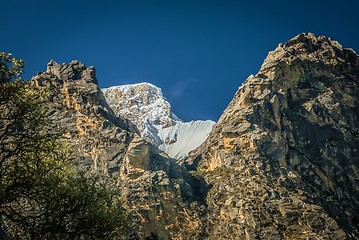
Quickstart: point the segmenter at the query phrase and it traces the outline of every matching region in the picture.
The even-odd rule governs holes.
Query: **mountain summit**
[[[359,237],[359,56],[351,49],[343,48],[338,42],[326,37],[316,37],[312,34],[301,34],[281,45],[269,53],[258,73],[249,77],[239,89],[219,120],[208,138],[198,149],[191,153],[187,162],[189,168],[197,170],[212,187],[207,196],[208,211],[205,221],[208,225],[205,230],[210,239],[288,239],[350,239]]]
[[[185,157],[189,152],[199,146],[208,136],[215,122],[209,120],[205,121],[200,120],[188,122],[184,122],[180,119],[172,112],[170,104],[163,95],[161,89],[154,85],[146,82],[142,83],[116,86],[102,89],[105,97],[110,106],[120,118],[129,120],[137,126],[142,136],[146,138],[161,149],[167,153],[170,157],[178,159]]]

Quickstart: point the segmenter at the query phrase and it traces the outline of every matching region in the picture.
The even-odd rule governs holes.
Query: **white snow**
[[[152,84],[145,82],[146,83],[131,84],[111,87],[102,89],[107,102],[119,117],[128,119],[136,125],[140,131],[142,136],[148,139],[162,150],[166,152],[172,158],[180,159],[187,155],[192,150],[199,146],[208,136],[215,122],[209,120],[205,121],[200,120],[188,122],[184,122],[173,113],[172,113],[170,104],[163,95],[161,89]]]
[[[161,126],[155,125],[153,126],[157,129],[158,135],[162,142],[159,146],[160,149],[168,153],[169,156],[173,158],[180,159],[187,155],[191,151],[193,150],[205,141],[212,129],[214,122],[210,120],[205,121],[197,120],[198,121],[182,122],[176,122],[176,125],[166,128],[162,128]]]

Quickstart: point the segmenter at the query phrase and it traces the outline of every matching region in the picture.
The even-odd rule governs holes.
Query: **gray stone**
[[[359,127],[358,106],[359,98],[359,57],[355,52],[344,49],[338,42],[326,37],[316,37],[312,34],[300,34],[268,54],[259,72],[255,75],[251,75],[240,87],[205,142],[189,155],[188,162],[201,158],[197,170],[212,187],[207,196],[206,201],[211,212],[205,218],[217,223],[207,231],[211,234],[226,236],[220,227],[227,224],[228,219],[218,220],[218,206],[225,204],[230,207],[229,196],[233,196],[233,186],[236,186],[236,198],[241,200],[241,212],[245,209],[246,224],[255,230],[260,238],[269,239],[265,234],[265,228],[276,224],[278,232],[286,238],[293,239],[315,236],[320,239],[335,239],[346,236],[343,229],[353,236],[359,236],[359,227],[351,222],[351,215],[359,209],[359,181],[359,172],[352,169],[359,169],[359,141],[358,137]],[[230,220],[240,228],[242,223],[235,218]],[[258,186],[265,188],[267,193],[258,190]],[[246,231],[246,237],[251,238],[251,231]]]

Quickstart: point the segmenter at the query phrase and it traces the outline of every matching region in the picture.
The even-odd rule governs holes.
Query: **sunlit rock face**
[[[47,71],[32,78],[33,83],[40,88],[46,86],[49,90],[50,98],[49,107],[51,108],[49,112],[51,124],[56,132],[60,133],[62,137],[70,141],[72,150],[71,158],[74,158],[74,163],[83,169],[88,169],[92,171],[97,171],[109,176],[115,173],[125,154],[129,144],[137,130],[135,126],[128,121],[115,117],[113,111],[108,105],[101,91],[98,86],[94,67],[86,68],[84,64],[77,61],[73,61],[69,64],[65,63],[61,64],[51,61],[47,67]]]
[[[345,49],[338,42],[326,37],[316,37],[312,34],[300,34],[269,53],[258,73],[249,77],[238,90],[206,141],[190,155],[186,162],[188,168],[196,171],[212,186],[206,199],[208,211],[204,220],[207,224],[206,231],[209,239],[347,239],[358,237],[359,232],[359,100],[359,56],[351,49]]]
[[[114,107],[110,107],[98,86],[94,68],[75,61],[68,64],[58,64],[51,61],[46,72],[40,73],[32,79],[34,88],[48,88],[50,97],[49,106],[50,128],[68,141],[72,151],[70,159],[79,168],[89,172],[97,172],[109,183],[121,189],[125,207],[132,211],[131,230],[127,239],[356,239],[359,235],[359,133],[358,85],[359,81],[359,57],[353,50],[344,48],[337,42],[325,37],[316,37],[311,34],[301,34],[270,52],[258,73],[248,78],[241,86],[206,140],[179,164],[176,160],[169,157],[146,137],[141,137],[142,129],[128,120],[121,118]],[[168,129],[176,126],[176,120],[165,103],[162,110],[169,119],[160,117],[158,123]],[[141,101],[150,103],[152,98],[144,96]],[[155,90],[152,95],[159,95]]]
[[[88,67],[77,61],[61,64],[52,61],[48,64],[46,72],[38,74],[32,78],[33,88],[47,88],[49,95],[49,123],[43,123],[52,131],[58,134],[69,143],[71,151],[70,160],[78,169],[99,174],[103,181],[121,190],[125,208],[131,211],[130,230],[126,239],[143,239],[154,237],[161,239],[180,239],[186,236],[194,236],[199,232],[200,224],[198,215],[204,207],[202,201],[205,187],[204,183],[190,175],[185,168],[179,165],[146,139],[140,137],[140,133],[136,126],[128,120],[117,117],[110,107],[98,86],[94,67]],[[204,187],[200,187],[202,183]]]

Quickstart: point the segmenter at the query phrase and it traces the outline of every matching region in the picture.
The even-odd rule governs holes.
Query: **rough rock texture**
[[[109,105],[120,118],[129,120],[137,126],[140,132],[141,136],[147,139],[169,155],[171,158],[182,159],[191,151],[198,147],[209,135],[215,122],[210,120],[204,121],[199,120],[187,122],[184,122],[180,119],[172,112],[170,104],[163,95],[160,88],[150,83],[145,82],[141,83],[116,86],[102,89],[105,97]]]
[[[40,73],[33,78],[34,86],[50,88],[50,124],[69,141],[73,151],[71,158],[78,168],[100,173],[122,190],[125,206],[133,212],[132,232],[126,238],[131,239],[359,239],[359,103],[359,57],[353,50],[344,48],[337,42],[325,37],[316,37],[311,34],[301,34],[270,52],[261,69],[255,76],[250,76],[240,88],[205,142],[190,155],[184,164],[187,170],[139,135],[137,128],[129,122],[115,116],[98,87],[94,69],[76,61],[63,65],[50,61],[46,73]],[[198,177],[193,177],[188,170],[192,170]]]
[[[191,176],[184,167],[179,166],[174,159],[169,159],[164,156],[158,156],[158,148],[154,146],[146,140],[137,136],[131,143],[124,162],[121,168],[121,189],[123,190],[128,209],[132,210],[134,217],[133,221],[137,223],[136,228],[141,232],[137,237],[143,239],[150,236],[154,239],[196,239],[200,238],[201,221],[199,220],[205,211],[205,206],[202,201],[205,197],[207,191],[207,187],[204,181]]]
[[[77,61],[73,61],[69,64],[61,64],[51,61],[47,66],[46,72],[37,74],[32,80],[37,87],[49,87],[50,99],[49,106],[51,107],[50,114],[50,123],[57,132],[70,141],[73,153],[71,157],[76,165],[83,169],[99,172],[108,176],[117,172],[118,165],[122,162],[129,144],[137,131],[136,127],[129,122],[115,117],[113,111],[108,105],[103,95],[98,86],[94,67],[86,68],[84,64]]]
[[[211,187],[206,199],[208,206],[206,215],[203,219],[208,239],[359,239],[359,91],[359,57],[353,50],[344,48],[337,42],[325,37],[316,37],[312,34],[300,34],[283,45],[281,44],[269,54],[258,73],[248,78],[239,89],[211,133],[209,137],[201,146],[191,153],[187,161],[187,167],[197,171]]]
[[[116,117],[113,111],[108,105],[101,91],[98,86],[94,67],[86,68],[84,64],[74,61],[69,64],[59,64],[52,61],[48,64],[46,72],[37,74],[32,80],[34,87],[40,88],[45,87],[49,88],[50,124],[56,132],[60,133],[64,139],[69,141],[72,151],[71,159],[77,167],[84,170],[101,174],[105,180],[121,189],[123,194],[124,204],[132,213],[132,231],[127,238],[133,239],[151,237],[157,237],[161,239],[178,238],[182,236],[191,236],[200,225],[198,215],[203,207],[198,201],[205,192],[200,191],[206,187],[201,187],[202,182],[188,174],[184,167],[178,165],[174,160],[162,155],[156,146],[139,137],[137,128],[129,122]]]

